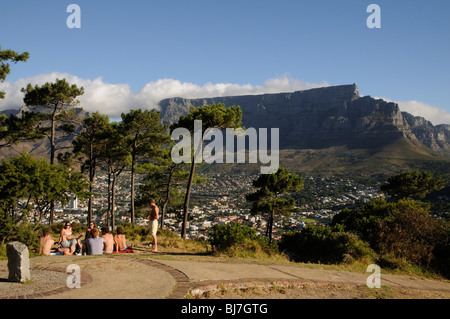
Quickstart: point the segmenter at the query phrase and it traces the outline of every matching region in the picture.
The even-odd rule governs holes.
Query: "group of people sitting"
[[[126,253],[133,252],[132,248],[128,247],[126,242],[126,238],[121,227],[117,227],[116,235],[111,234],[108,227],[102,227],[101,232],[101,237],[98,229],[93,222],[90,222],[89,226],[86,231],[84,240],[79,239],[84,235],[75,236],[72,234],[72,230],[70,222],[67,222],[61,231],[59,239],[55,247],[55,242],[51,236],[50,229],[45,229],[43,235],[40,240],[40,254],[47,255],[95,255],[119,253]]]

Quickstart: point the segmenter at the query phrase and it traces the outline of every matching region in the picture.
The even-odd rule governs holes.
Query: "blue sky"
[[[16,89],[26,81],[39,82],[57,76],[64,76],[90,90],[98,89],[96,93],[89,92],[82,103],[91,104],[112,115],[145,101],[170,96],[200,97],[206,95],[257,93],[294,90],[326,85],[357,84],[361,94],[385,98],[399,103],[402,109],[431,119],[434,124],[450,123],[450,2],[446,0],[417,1],[349,0],[288,1],[244,0],[219,1],[213,0],[132,0],[128,1],[80,0],[22,0],[4,2],[0,16],[0,44],[2,48],[30,52],[29,62],[12,65],[10,74],[0,88],[6,87],[7,99],[0,102],[0,109],[16,106],[20,97]],[[81,7],[81,29],[68,29],[66,7],[73,2]],[[366,7],[373,2],[381,7],[381,29],[368,29]]]

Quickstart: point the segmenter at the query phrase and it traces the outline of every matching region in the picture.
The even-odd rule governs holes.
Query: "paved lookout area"
[[[43,256],[30,259],[31,281],[27,283],[11,283],[7,281],[7,260],[0,260],[0,298],[91,299],[182,299],[189,293],[193,295],[221,287],[243,287],[290,284],[319,286],[331,283],[338,283],[357,286],[364,286],[370,273],[362,273],[312,268],[299,265],[275,265],[233,262],[195,261],[177,260],[173,258],[165,259],[160,256],[125,254],[112,256]],[[440,291],[450,294],[450,282],[413,278],[409,276],[389,275],[381,275],[381,285],[396,288],[421,289]],[[66,271],[75,265],[80,271],[80,288],[68,288],[67,282],[72,273]]]

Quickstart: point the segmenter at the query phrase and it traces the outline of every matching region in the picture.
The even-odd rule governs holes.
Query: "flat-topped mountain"
[[[166,123],[175,123],[181,115],[188,113],[191,105],[197,107],[209,104],[222,103],[226,106],[239,105],[243,112],[243,126],[258,128],[279,128],[280,136],[281,164],[297,171],[333,174],[345,174],[349,171],[361,175],[392,174],[404,169],[430,169],[441,173],[447,171],[450,164],[450,125],[433,125],[425,119],[400,111],[398,104],[366,96],[360,96],[356,84],[335,86],[285,93],[189,99],[175,97],[163,100],[159,103],[162,121]]]
[[[434,126],[423,118],[415,117],[407,113],[402,113],[397,104],[368,96],[361,97],[358,92],[357,85],[350,85],[334,86],[287,93],[222,97],[194,99],[173,98],[162,100],[160,104],[162,120],[167,123],[176,122],[179,116],[187,113],[191,105],[196,107],[208,104],[223,103],[227,106],[240,105],[243,112],[243,123],[244,127],[267,128],[280,128],[280,147],[286,149],[318,149],[339,146],[346,146],[350,148],[367,148],[382,147],[403,136],[413,142],[420,142],[437,152],[450,155],[450,125]]]

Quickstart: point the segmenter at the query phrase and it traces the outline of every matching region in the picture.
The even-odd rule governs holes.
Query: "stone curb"
[[[0,297],[0,299],[36,299],[58,294],[69,291],[73,289],[66,286],[61,287],[57,288],[47,291],[33,294],[14,296]],[[38,266],[30,269],[33,270],[38,270],[53,271],[67,273],[66,268],[62,268],[47,266]],[[92,276],[88,273],[82,270],[81,271],[81,275],[80,280],[82,286],[91,282],[92,282]]]
[[[170,266],[155,261],[150,259],[137,258],[132,259],[137,262],[145,264],[149,266],[154,267],[169,273],[173,277],[175,281],[175,287],[169,295],[164,298],[166,299],[183,299],[189,293],[190,283],[189,277],[186,274],[179,270]]]
[[[223,289],[248,289],[252,288],[277,287],[288,287],[303,288],[307,287],[311,288],[316,287],[321,287],[329,285],[338,285],[343,284],[354,287],[358,286],[355,284],[332,282],[304,281],[285,279],[287,280],[279,279],[249,279],[227,280],[218,280],[204,281],[193,283],[190,286],[189,294],[195,297],[210,292],[214,292]]]

